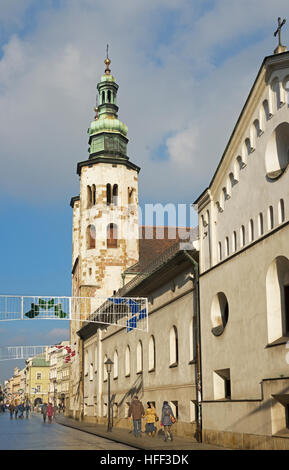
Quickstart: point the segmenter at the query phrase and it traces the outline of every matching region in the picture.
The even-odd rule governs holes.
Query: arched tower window
[[[112,223],[107,226],[107,248],[117,248],[118,244],[117,242],[118,236],[118,234],[117,225]]]
[[[153,335],[152,335],[149,340],[149,372],[154,371],[156,366],[156,357],[155,344],[155,340]]]
[[[92,204],[92,191],[90,186],[87,186],[87,208],[90,208]]]
[[[95,205],[96,203],[96,186],[94,185],[92,185],[92,191],[91,189],[92,194],[91,197],[92,205]]]
[[[102,97],[102,104],[106,103],[105,102],[105,93],[103,90],[101,95]]]
[[[111,200],[111,184],[108,183],[106,186],[106,193],[107,201],[107,205],[110,205],[112,201]]]
[[[116,184],[114,184],[113,189],[113,204],[116,206],[118,203],[118,185]]]
[[[135,189],[130,187],[128,187],[128,204],[132,204],[134,201],[134,193]]]
[[[178,365],[178,334],[176,326],[173,326],[170,331],[170,367],[173,367]]]
[[[136,363],[137,367],[137,371],[136,369],[137,374],[142,373],[143,369],[143,350],[142,343],[143,342],[139,341],[137,347],[137,359]]]
[[[87,249],[94,249],[95,247],[96,233],[95,226],[93,225],[89,225],[87,228],[87,232],[86,236],[87,240]]]
[[[127,378],[130,374],[130,347],[127,345],[125,353],[125,375]]]
[[[108,89],[107,96],[108,103],[111,103],[111,91],[109,90]]]

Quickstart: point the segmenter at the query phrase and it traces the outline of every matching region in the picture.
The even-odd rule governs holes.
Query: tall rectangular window
[[[286,428],[289,429],[289,404],[286,404],[285,407],[285,416],[286,424]]]
[[[284,326],[285,334],[288,335],[289,333],[289,286],[284,286]]]

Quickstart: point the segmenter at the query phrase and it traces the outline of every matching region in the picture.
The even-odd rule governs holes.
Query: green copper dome
[[[102,117],[98,119],[93,121],[90,126],[88,134],[91,135],[97,134],[104,131],[113,132],[119,132],[124,135],[126,136],[128,132],[128,130],[127,126],[118,119],[116,118],[115,118]]]

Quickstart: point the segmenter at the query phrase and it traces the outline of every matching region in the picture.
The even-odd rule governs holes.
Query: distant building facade
[[[41,403],[48,402],[49,398],[49,380],[50,362],[46,360],[45,353],[32,358],[26,360],[26,398],[34,405]]]

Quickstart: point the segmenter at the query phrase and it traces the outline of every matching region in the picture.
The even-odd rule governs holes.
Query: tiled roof
[[[139,262],[129,268],[124,272],[135,273],[143,272],[148,264],[149,265],[164,252],[175,245],[177,242],[184,241],[195,241],[198,237],[198,228],[174,227],[166,227],[156,226],[152,227],[146,226],[141,226],[139,231],[140,235],[139,242]]]
[[[45,358],[44,356],[40,356],[38,357],[34,357],[32,360],[32,366],[37,367],[45,367],[50,366],[50,362],[45,360]]]

